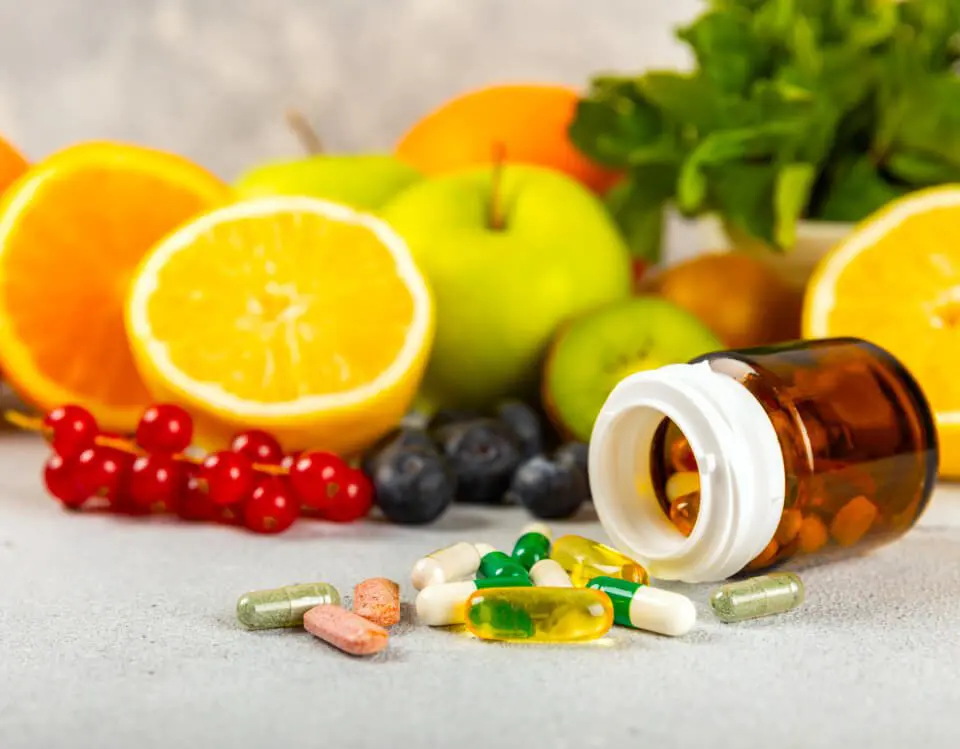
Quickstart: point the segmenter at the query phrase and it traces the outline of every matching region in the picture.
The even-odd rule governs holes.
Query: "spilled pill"
[[[303,617],[304,628],[318,638],[348,654],[361,656],[374,654],[386,648],[389,642],[389,634],[386,629],[354,613],[336,605],[325,604],[310,609]]]
[[[257,630],[301,626],[304,614],[310,609],[321,604],[339,604],[340,598],[338,590],[325,582],[288,585],[268,590],[262,590],[246,593],[238,599],[236,609],[237,619],[245,628]]]
[[[354,591],[353,612],[374,623],[386,628],[397,624],[400,620],[400,597],[398,583],[385,578],[371,578],[356,585]]]

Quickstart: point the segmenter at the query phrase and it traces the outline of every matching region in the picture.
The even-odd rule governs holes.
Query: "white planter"
[[[715,215],[699,219],[698,230],[705,251],[729,251],[734,249],[757,258],[775,270],[788,283],[797,289],[805,286],[818,262],[831,249],[848,235],[855,224],[802,220],[798,225],[795,245],[785,252],[772,251],[764,242],[737,234],[733,238],[723,223]]]

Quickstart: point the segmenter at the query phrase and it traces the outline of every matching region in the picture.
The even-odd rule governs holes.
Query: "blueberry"
[[[585,478],[589,481],[588,461],[589,453],[589,449],[587,444],[580,442],[572,441],[574,442],[567,442],[556,450],[553,456],[554,461],[560,463],[569,463],[579,468],[582,472]]]
[[[507,495],[508,501],[518,502],[524,506],[536,517],[542,519],[557,519],[568,518],[574,515],[589,496],[589,487],[585,477],[578,467],[569,461],[561,463],[542,456],[535,456],[522,464],[514,476]]]
[[[458,497],[461,501],[494,504],[500,503],[513,475],[521,461],[520,449],[511,431],[499,421],[491,419],[475,419],[470,421],[449,424],[439,430],[435,436],[457,478]]]
[[[496,415],[514,434],[521,449],[522,457],[526,459],[541,453],[544,448],[543,432],[541,419],[537,412],[527,404],[520,401],[511,400],[502,402],[496,409]]]
[[[441,409],[434,413],[427,425],[427,431],[433,435],[441,429],[449,425],[473,420],[480,418],[480,414],[472,410],[460,409]]]
[[[421,429],[406,427],[400,427],[383,438],[365,454],[361,463],[361,470],[368,475],[372,475],[376,470],[377,462],[382,454],[389,448],[397,449],[417,447],[435,451],[435,446],[427,433]]]
[[[375,488],[376,502],[386,517],[394,523],[414,525],[430,523],[441,515],[454,500],[456,493],[456,479],[435,447],[394,443],[381,452],[373,463],[373,470],[370,476]]]

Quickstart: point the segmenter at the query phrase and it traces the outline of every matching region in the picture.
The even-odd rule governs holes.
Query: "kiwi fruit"
[[[686,362],[703,354],[722,349],[723,345],[709,329],[693,315],[668,301],[654,296],[638,296],[610,304],[574,320],[561,329],[552,344],[546,360],[543,381],[543,400],[551,420],[565,435],[585,442],[589,440],[595,419],[613,388],[629,374],[670,364]]]

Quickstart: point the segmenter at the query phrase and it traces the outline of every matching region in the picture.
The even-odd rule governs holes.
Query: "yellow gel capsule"
[[[591,579],[602,576],[628,580],[640,584],[646,584],[650,581],[646,570],[634,560],[601,543],[577,535],[566,535],[556,540],[551,548],[550,557],[559,563],[569,574],[574,585],[579,588],[585,587]]]
[[[467,599],[465,622],[467,630],[479,638],[489,640],[524,642],[581,642],[599,638],[608,632],[613,622],[613,608],[609,597],[599,591],[583,588],[494,588],[476,591]]]

